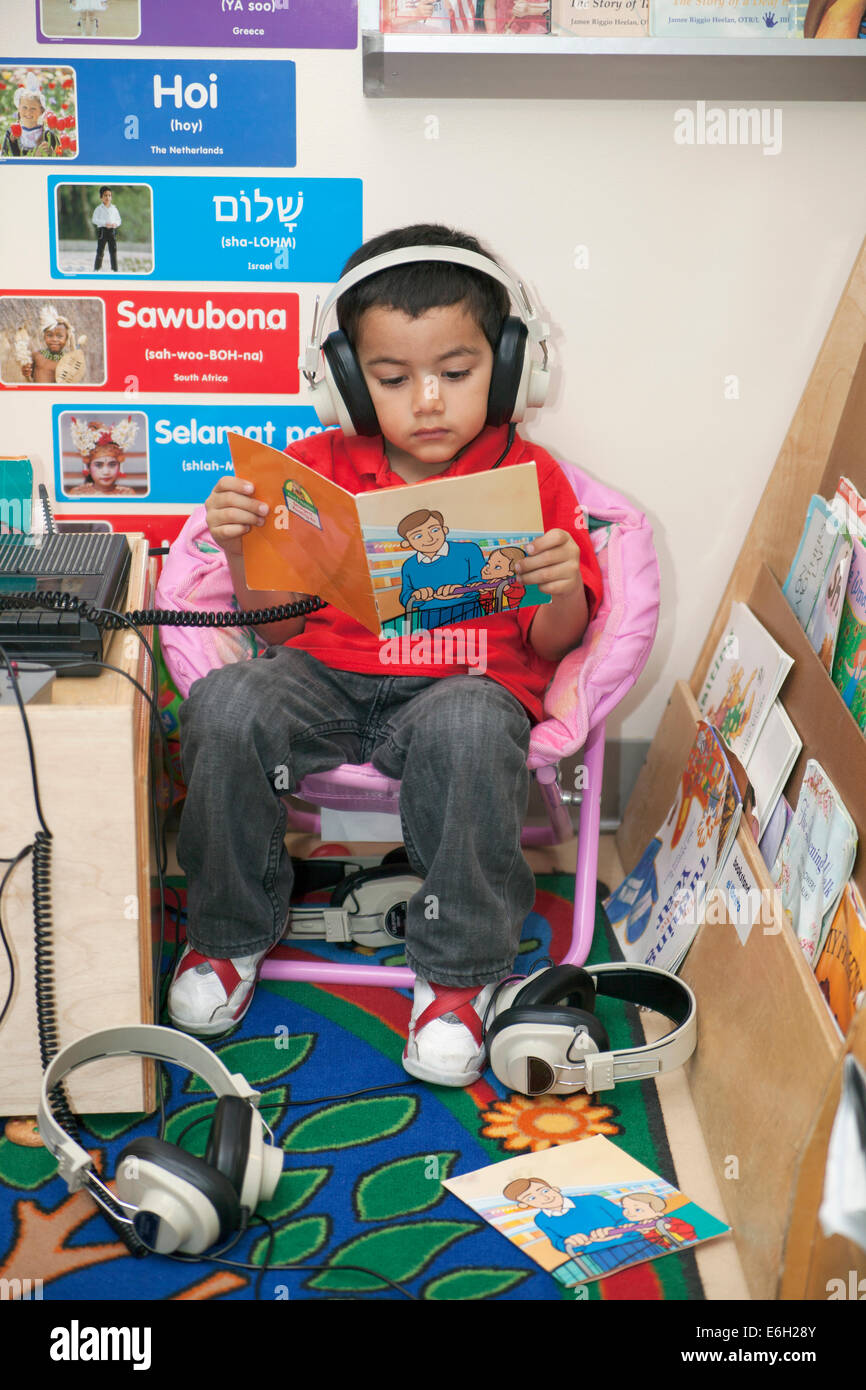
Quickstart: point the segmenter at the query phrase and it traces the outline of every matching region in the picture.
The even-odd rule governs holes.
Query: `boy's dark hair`
[[[504,321],[509,314],[510,304],[508,292],[500,282],[468,267],[439,261],[418,262],[383,270],[349,289],[337,301],[337,324],[355,348],[361,316],[367,309],[376,306],[400,310],[412,318],[418,318],[430,309],[463,303],[494,350]],[[342,275],[371,258],[389,251],[425,245],[443,245],[474,252],[492,259],[489,252],[472,236],[436,224],[417,224],[384,233],[367,241],[346,261]]]
[[[99,188],[99,193],[100,199],[106,191],[113,194],[113,188],[106,185]]]

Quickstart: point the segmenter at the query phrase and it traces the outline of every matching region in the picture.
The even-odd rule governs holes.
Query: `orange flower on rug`
[[[494,1102],[490,1109],[482,1113],[482,1119],[489,1122],[481,1131],[484,1137],[501,1140],[503,1148],[508,1151],[529,1149],[534,1152],[598,1134],[615,1135],[620,1133],[620,1127],[610,1119],[615,1113],[613,1108],[592,1103],[592,1097],[582,1094],[564,1098],[549,1095],[535,1100],[514,1093],[508,1100]]]

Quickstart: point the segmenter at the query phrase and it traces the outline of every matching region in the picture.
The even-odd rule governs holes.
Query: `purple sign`
[[[357,42],[357,0],[181,0],[75,0],[36,0],[38,40],[44,43],[85,42],[137,43],[141,45],[222,48],[300,48],[355,49]]]

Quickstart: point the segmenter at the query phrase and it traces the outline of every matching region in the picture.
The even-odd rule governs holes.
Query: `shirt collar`
[[[449,552],[449,547],[447,539],[434,555],[424,555],[416,552],[416,559],[421,563],[432,563],[447,556]]]
[[[508,427],[504,425],[495,427],[487,426],[467,445],[445,471],[435,475],[435,479],[462,476],[488,470],[504,452],[508,438]],[[405,485],[404,480],[391,470],[385,451],[384,440],[381,435],[373,436],[344,436],[345,448],[359,475],[375,476],[376,484],[381,487]]]

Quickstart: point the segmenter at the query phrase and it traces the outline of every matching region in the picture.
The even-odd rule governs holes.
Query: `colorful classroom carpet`
[[[273,1200],[260,1209],[273,1226],[253,1226],[225,1258],[252,1265],[252,1271],[151,1256],[135,1261],[115,1237],[88,1195],[68,1193],[49,1152],[33,1145],[29,1126],[9,1121],[0,1140],[0,1278],[41,1279],[43,1300],[401,1299],[401,1292],[348,1265],[383,1274],[423,1300],[557,1300],[575,1298],[441,1186],[440,1179],[471,1171],[501,1159],[602,1133],[673,1185],[676,1179],[653,1082],[634,1083],[597,1097],[584,1095],[531,1099],[507,1092],[489,1070],[480,1083],[465,1090],[428,1086],[405,1075],[400,1060],[410,1012],[410,994],[382,988],[329,987],[262,981],[240,1031],[213,1049],[263,1093],[262,1110],[288,1158]],[[578,1296],[606,1300],[693,1300],[705,1297],[693,1252],[676,1252],[599,1280]],[[546,957],[561,958],[570,939],[573,879],[564,875],[539,876],[535,908],[525,924],[519,971]],[[167,1067],[165,1138],[203,1156],[213,1104],[201,1081],[178,1068]],[[112,1176],[119,1153],[131,1137],[158,1133],[158,1116],[82,1117],[82,1136],[102,1172]],[[641,1037],[634,1011],[605,999],[598,1009],[616,1048]],[[591,961],[611,960],[608,925],[599,911]],[[392,947],[374,954],[381,963],[403,963]],[[256,1272],[263,1263],[316,1268]],[[324,946],[312,948],[336,959],[345,948]],[[346,1094],[387,1085],[389,1089],[349,1098]],[[183,879],[169,880],[182,905]]]

